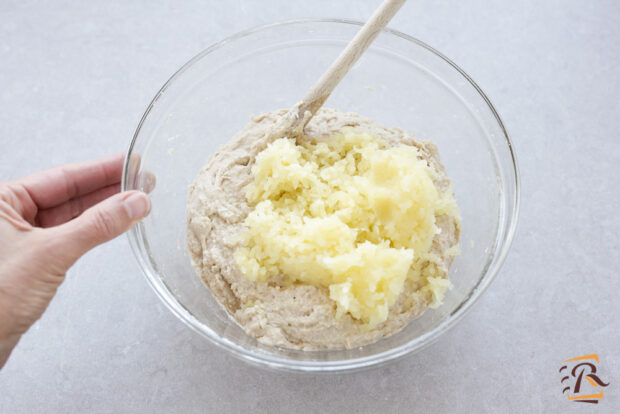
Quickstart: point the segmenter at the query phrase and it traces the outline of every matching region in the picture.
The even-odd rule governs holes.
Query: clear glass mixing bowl
[[[152,212],[128,233],[131,247],[149,282],[163,301],[185,324],[217,345],[246,361],[272,368],[303,371],[343,371],[378,365],[418,350],[432,342],[462,318],[495,277],[507,253],[516,225],[519,194],[518,170],[512,145],[497,113],[480,88],[451,61],[427,45],[411,37],[392,30],[384,30],[361,59],[336,89],[324,106],[356,112],[390,126],[397,126],[436,143],[453,184],[462,215],[461,254],[451,267],[450,278],[454,285],[440,308],[428,310],[396,334],[373,344],[350,350],[320,351],[298,351],[262,345],[245,333],[216,301],[193,271],[185,244],[186,203],[188,187],[212,153],[246,124],[251,115],[288,107],[297,102],[360,28],[361,22],[337,20],[304,20],[272,24],[240,33],[212,46],[189,61],[162,87],[146,110],[129,148],[122,184],[123,190],[142,189],[150,186],[154,173],[157,184],[152,194]]]

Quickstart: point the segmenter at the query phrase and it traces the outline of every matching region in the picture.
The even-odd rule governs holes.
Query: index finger
[[[53,207],[63,203],[77,196],[87,194],[100,188],[120,182],[125,154],[121,152],[95,161],[71,164],[57,167],[30,175],[17,180],[27,191],[39,209],[43,209]]]

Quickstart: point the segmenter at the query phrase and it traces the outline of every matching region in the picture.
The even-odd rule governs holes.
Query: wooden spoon
[[[332,64],[306,94],[302,101],[293,106],[282,119],[278,128],[278,136],[297,137],[301,135],[305,126],[318,111],[342,79],[401,7],[407,0],[385,0],[378,8]]]

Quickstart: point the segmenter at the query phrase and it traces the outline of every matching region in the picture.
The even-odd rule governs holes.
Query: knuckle
[[[109,213],[102,211],[95,211],[93,221],[94,230],[99,234],[107,238],[110,238],[115,236],[117,232],[116,229],[116,223],[113,217]]]
[[[15,204],[16,192],[12,187],[10,183],[2,182],[0,182],[0,200],[5,202],[10,205],[11,205]],[[19,187],[15,186],[18,191]]]

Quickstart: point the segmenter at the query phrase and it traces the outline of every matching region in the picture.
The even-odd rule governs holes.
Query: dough
[[[279,120],[288,111],[282,111],[267,113],[255,118],[212,156],[208,163],[199,173],[189,191],[187,215],[187,242],[193,266],[219,302],[227,309],[246,332],[265,344],[305,350],[351,348],[371,343],[400,330],[410,321],[421,314],[433,301],[432,293],[420,282],[406,281],[404,291],[390,309],[388,319],[371,330],[365,329],[362,323],[347,314],[336,319],[336,305],[330,298],[326,288],[299,284],[280,286],[276,283],[253,282],[243,275],[235,262],[234,254],[240,242],[240,235],[245,229],[243,223],[251,208],[245,198],[245,188],[253,179],[251,171],[255,158],[274,138],[274,130]],[[306,127],[304,140],[310,137],[324,139],[346,127],[365,130],[392,144],[404,143],[415,146],[433,169],[438,172],[435,184],[441,192],[450,189],[450,182],[433,143],[415,141],[413,136],[400,129],[387,127],[354,113],[345,113],[332,109],[321,109]],[[434,237],[431,251],[441,257],[440,270],[446,274],[457,247],[460,226],[458,217],[443,215],[436,217],[436,224],[442,231]]]

